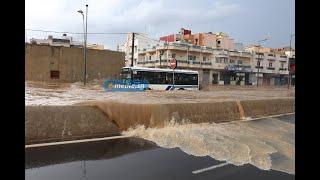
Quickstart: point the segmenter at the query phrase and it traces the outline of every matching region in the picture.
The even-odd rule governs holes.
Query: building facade
[[[288,81],[288,56],[286,55],[282,55],[274,53],[262,53],[255,52],[254,57],[251,62],[252,72],[253,72],[250,77],[250,79],[253,85],[256,85],[257,81],[257,78],[259,78],[259,85],[283,85],[287,83]],[[259,75],[258,73],[259,70]]]
[[[78,47],[82,48],[84,47],[84,43],[81,41],[77,41],[73,40],[73,37],[69,36],[68,36],[65,34],[63,34],[63,36],[59,38],[51,36],[50,34],[48,37],[48,39],[36,39],[32,38],[29,42],[32,44],[45,45],[55,46],[72,47]],[[95,49],[104,50],[104,45],[95,43],[96,44],[88,44],[85,46],[89,49]]]
[[[247,52],[230,51],[226,49],[208,47],[206,46],[197,46],[192,44],[172,42],[170,43],[162,43],[159,45],[147,49],[143,49],[138,52],[138,60],[136,65],[141,67],[158,68],[169,68],[171,59],[176,59],[178,63],[177,69],[184,69],[197,70],[199,73],[199,79],[201,84],[233,84],[244,85],[246,81],[244,76],[246,76],[248,81],[249,75],[244,74],[251,72],[250,65],[251,53]]]
[[[72,47],[57,46],[43,45],[31,44],[25,43],[25,80],[30,81],[55,82],[76,82],[83,81],[84,77],[84,62],[83,49]],[[124,65],[124,53],[115,51],[106,50],[88,49],[87,54],[86,71],[87,77],[85,78],[89,81],[96,79],[111,79],[118,78]]]
[[[134,52],[132,53],[132,33],[130,33],[127,35],[127,39],[125,43],[123,44],[118,45],[118,50],[125,53],[125,66],[131,66],[131,58],[133,53],[134,58],[133,59],[133,66],[135,66],[137,65],[138,55],[138,51],[140,51],[142,49],[150,48],[160,44],[160,40],[155,40],[151,38],[146,37],[138,34],[135,34],[134,45]]]
[[[182,28],[178,34],[173,34],[161,37],[157,40],[145,37],[136,36],[135,41],[133,66],[155,68],[170,68],[170,62],[173,58],[177,60],[178,64],[177,69],[184,69],[197,70],[199,73],[200,84],[240,85],[255,85],[259,82],[260,85],[285,85],[288,81],[288,56],[285,50],[281,53],[277,49],[258,47],[257,45],[249,46],[244,46],[240,43],[236,43],[226,34],[221,32],[217,33],[211,33],[213,32],[192,34],[191,31]],[[130,33],[127,38],[127,42],[123,45],[119,45],[118,48],[121,51],[126,52],[126,66],[131,66],[131,51],[132,37]]]

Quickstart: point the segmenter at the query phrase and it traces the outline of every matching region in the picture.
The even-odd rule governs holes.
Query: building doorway
[[[218,74],[214,74],[213,72],[212,76],[213,80],[212,78],[212,84],[218,84],[219,79],[218,78]]]
[[[208,71],[203,71],[203,75],[202,84],[209,84],[209,76],[210,72]]]

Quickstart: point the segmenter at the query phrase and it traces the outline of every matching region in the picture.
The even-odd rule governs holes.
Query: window
[[[220,44],[220,41],[218,39],[217,44]]]
[[[206,57],[203,57],[203,61],[206,61]]]
[[[243,61],[242,60],[238,60],[238,64],[243,64]]]
[[[188,55],[188,60],[196,60],[196,56],[192,56]]]
[[[228,64],[228,60],[229,62],[228,58],[224,58],[224,63],[227,64]]]
[[[68,39],[54,39],[56,38],[52,39],[52,42],[55,43],[70,43],[70,40]]]
[[[272,62],[269,62],[269,67],[272,67]]]
[[[60,71],[50,71],[50,75],[51,79],[60,79],[60,76],[58,75],[60,75],[59,72]]]
[[[235,63],[235,60],[231,59],[230,58],[230,63]]]
[[[172,53],[172,58],[175,58],[176,56],[176,54]]]
[[[281,63],[281,69],[285,68],[284,67],[284,63]]]
[[[178,73],[176,74],[175,72],[175,84],[180,85],[197,85],[198,83],[198,76],[195,74],[188,74]],[[172,77],[172,74],[171,75]]]
[[[257,61],[257,65],[259,68],[260,64],[260,61]]]
[[[149,56],[149,60],[151,60],[151,56]]]
[[[216,57],[216,63],[221,63],[221,58],[220,57]]]
[[[195,39],[195,45],[197,45],[198,41],[198,39]]]

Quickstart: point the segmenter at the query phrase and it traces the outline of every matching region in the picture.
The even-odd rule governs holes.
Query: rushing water
[[[291,174],[295,174],[295,125],[291,123],[269,118],[269,119],[240,122],[234,122],[215,124],[217,123],[187,124],[177,124],[172,122],[163,128],[145,128],[141,126],[127,130],[122,134],[140,137],[154,142],[159,146],[165,148],[173,148],[178,147],[186,153],[196,156],[209,156],[215,159],[227,162],[236,165],[251,164],[263,170],[268,170],[273,169]]]
[[[161,128],[147,128],[140,126],[125,131],[124,134],[140,137],[154,142],[161,147],[166,148],[170,148],[179,147],[182,151],[195,156],[207,156],[236,165],[251,164],[261,169],[266,170],[272,169],[295,175],[295,125],[291,123],[270,118],[270,119],[241,122],[188,124],[182,122],[189,117],[177,116],[170,114],[175,119]],[[181,102],[183,103],[196,102],[200,103],[249,99],[284,98],[294,96],[294,91],[289,91],[282,89],[259,89],[259,93],[254,89],[243,90],[229,89],[218,89],[214,91],[187,91],[140,93],[109,93],[104,91],[101,83],[84,86],[80,82],[77,83],[52,86],[26,83],[26,91],[25,93],[26,105],[68,105],[82,102],[85,104],[90,104],[89,100],[99,100],[100,108],[106,112],[112,108],[108,102],[123,102],[115,109],[119,111],[125,108],[143,116],[147,120],[151,123],[157,123],[148,118],[154,116],[151,112],[153,105],[161,103]],[[120,113],[117,114],[123,119],[123,123],[128,123],[129,114]],[[179,111],[188,114],[189,104],[187,108],[179,109]],[[191,108],[198,108],[197,111],[203,110],[205,106],[195,106]],[[208,119],[215,114],[203,114]],[[115,116],[115,112],[109,112],[109,116]],[[140,104],[134,108],[131,104]],[[190,117],[194,115],[189,113]],[[172,105],[172,109],[176,108]]]
[[[182,103],[191,102],[213,102],[237,100],[260,99],[294,97],[295,91],[292,89],[288,90],[284,88],[259,88],[258,90],[254,88],[236,87],[227,87],[219,86],[211,91],[151,91],[150,93],[140,92],[133,93],[121,92],[106,92],[103,88],[101,80],[88,83],[85,87],[82,82],[59,84],[48,84],[36,82],[25,82],[25,105],[69,105],[90,100],[111,100],[129,103],[169,103],[184,102]]]

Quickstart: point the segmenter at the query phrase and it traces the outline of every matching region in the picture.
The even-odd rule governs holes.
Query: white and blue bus
[[[174,86],[173,83],[173,70],[171,69],[148,68],[139,67],[124,67],[122,70],[122,79],[127,80],[147,80],[149,83],[149,89],[152,90],[199,90],[199,76],[198,71],[184,70],[174,70]]]

